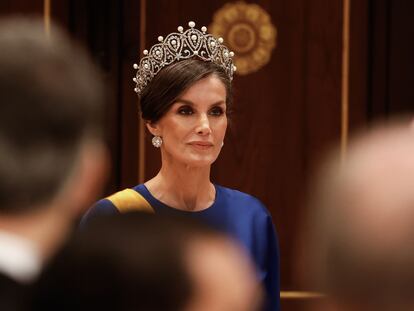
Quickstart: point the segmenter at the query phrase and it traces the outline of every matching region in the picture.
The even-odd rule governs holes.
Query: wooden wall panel
[[[118,1],[106,0],[98,2],[94,1],[70,0],[52,1],[52,15],[55,20],[66,28],[75,38],[86,46],[97,63],[103,69],[107,86],[109,104],[106,110],[106,136],[112,159],[111,175],[105,193],[116,192],[119,188],[133,185],[137,182],[138,170],[137,166],[138,150],[138,125],[137,98],[132,90],[133,86],[132,77],[134,73],[132,66],[138,50],[140,30],[139,26],[140,10],[138,1]]]
[[[370,36],[369,63],[370,69],[368,78],[369,80],[369,96],[367,108],[368,108],[368,117],[388,114],[389,92],[388,85],[389,55],[389,29],[390,25],[389,12],[389,0],[381,0],[369,3],[370,7]]]
[[[351,78],[349,80],[349,127],[351,130],[359,128],[365,125],[368,120],[368,111],[367,106],[369,95],[369,82],[368,78],[369,66],[369,54],[368,52],[370,47],[369,32],[370,19],[369,0],[362,0],[358,1],[351,1],[350,42],[350,64],[349,73]]]
[[[141,30],[140,27],[140,5],[139,1],[124,1],[122,11],[122,33],[121,31],[122,40],[120,54],[121,52],[121,63],[122,79],[119,81],[121,90],[120,95],[122,98],[122,108],[123,106],[122,119],[123,128],[122,135],[122,145],[123,147],[121,165],[122,165],[122,171],[121,188],[130,187],[138,182],[138,167],[139,149],[138,136],[140,119],[138,109],[138,99],[133,89],[135,85],[131,78],[135,76],[135,70],[132,65],[138,61],[139,47]]]
[[[25,0],[2,0],[0,3],[0,16],[11,15],[43,15],[43,8],[44,0],[33,0],[29,1]]]
[[[370,0],[370,5],[371,21],[370,36],[372,43],[369,53],[369,57],[371,61],[370,90],[371,97],[369,105],[374,116],[388,115],[398,113],[414,113],[414,91],[412,86],[414,78],[414,60],[412,56],[414,52],[414,30],[411,13],[414,9],[414,2],[406,0],[384,0],[376,1]]]
[[[407,114],[414,114],[414,91],[412,87],[414,80],[414,60],[412,56],[414,52],[414,27],[412,23],[411,13],[414,9],[414,2],[407,0],[363,0],[359,1],[352,1],[351,24],[351,51],[350,74],[350,130],[362,128],[372,120],[402,113]]]
[[[393,113],[414,113],[414,89],[413,85],[414,77],[414,30],[413,23],[414,1],[404,0],[390,1],[390,26],[389,30],[390,36],[388,44],[389,48],[389,89],[390,111]]]

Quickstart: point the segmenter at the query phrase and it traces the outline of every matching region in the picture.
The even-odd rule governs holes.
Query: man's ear
[[[153,136],[161,136],[161,132],[158,123],[153,122],[149,121],[146,121],[145,123],[148,130]]]

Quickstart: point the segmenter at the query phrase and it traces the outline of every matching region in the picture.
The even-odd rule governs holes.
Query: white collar
[[[40,272],[42,265],[41,257],[38,250],[35,246],[34,243],[18,235],[5,231],[0,231],[0,271],[4,274],[17,281],[23,283],[28,283],[34,280]]]

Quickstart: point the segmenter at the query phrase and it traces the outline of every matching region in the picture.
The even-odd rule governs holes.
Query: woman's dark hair
[[[193,58],[174,63],[164,68],[157,74],[143,91],[140,99],[141,117],[145,120],[155,123],[166,113],[177,98],[186,90],[198,81],[211,75],[217,76],[223,83],[226,89],[226,103],[229,111],[232,101],[232,90],[230,78],[222,67],[212,62],[203,61],[198,59]]]

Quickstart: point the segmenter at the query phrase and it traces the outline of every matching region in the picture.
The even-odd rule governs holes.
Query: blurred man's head
[[[18,234],[25,233],[37,223],[37,232],[48,229],[40,219],[53,207],[59,215],[67,219],[75,217],[84,208],[91,203],[102,182],[105,160],[101,139],[104,90],[100,75],[83,51],[54,25],[50,36],[46,36],[42,20],[8,19],[0,21],[0,201],[0,228],[13,231]],[[36,221],[29,220],[38,217]]]
[[[186,265],[191,279],[194,293],[184,311],[258,311],[261,297],[258,284],[255,278],[253,269],[245,254],[233,241],[226,239],[222,236],[212,238],[204,238],[192,241],[188,246],[186,257]]]
[[[96,139],[101,133],[101,121],[104,98],[104,91],[98,74],[84,53],[53,26],[51,35],[47,38],[41,21],[8,20],[0,23],[0,161],[0,213],[16,213],[30,210],[51,200],[62,188],[80,161],[80,150],[90,140]]]
[[[131,213],[97,219],[75,237],[53,261],[40,280],[34,306],[34,310],[109,310],[186,311],[256,311],[260,302],[260,288],[253,269],[243,251],[232,241],[225,236],[187,218],[166,218],[148,214]]]
[[[322,169],[311,191],[312,239],[310,246],[315,255],[315,264],[317,278],[322,289],[327,291],[340,306],[354,310],[413,310],[414,304],[414,133],[406,122],[402,122],[375,127],[359,136],[350,143],[346,159],[340,164],[339,153],[334,153]]]

